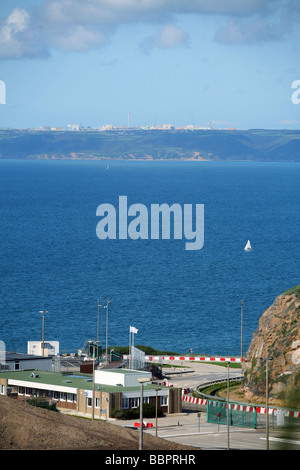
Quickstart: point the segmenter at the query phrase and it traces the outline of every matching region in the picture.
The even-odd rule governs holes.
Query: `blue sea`
[[[299,284],[300,164],[296,163],[132,161],[0,160],[0,290],[0,337],[9,351],[27,352],[27,341],[42,340],[42,315],[38,312],[45,309],[45,340],[60,341],[60,353],[77,352],[88,338],[96,340],[97,330],[98,298],[102,305],[100,309],[100,341],[105,347],[106,335],[106,299],[110,298],[108,321],[108,346],[129,345],[129,326],[139,329],[133,340],[135,344],[150,345],[157,349],[185,354],[193,347],[194,354],[223,355],[239,355],[241,351],[241,300],[243,300],[243,352],[247,350],[262,314],[283,291]],[[204,247],[200,250],[186,251],[185,240],[131,240],[101,240],[96,236],[97,206],[107,202],[117,208],[120,195],[127,195],[128,205],[139,203],[148,207],[152,204],[204,204]],[[250,254],[243,251],[248,238],[253,246]]]

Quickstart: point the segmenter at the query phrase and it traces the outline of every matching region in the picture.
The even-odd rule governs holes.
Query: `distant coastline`
[[[274,130],[254,129],[250,130],[186,129],[180,130],[168,129],[164,130],[120,129],[100,131],[85,129],[73,131],[60,130],[0,129],[0,159],[81,160],[163,161],[239,161],[300,162],[300,130]]]

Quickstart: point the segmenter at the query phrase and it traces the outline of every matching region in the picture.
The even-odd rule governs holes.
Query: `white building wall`
[[[150,372],[138,371],[127,370],[123,370],[118,372],[114,372],[113,370],[95,370],[95,383],[106,385],[111,385],[115,386],[119,384],[124,387],[139,386],[140,384],[138,380],[140,378],[149,378],[151,382],[152,376]]]
[[[43,355],[43,342],[41,341],[28,341],[27,344],[27,353],[30,354],[39,356]],[[46,356],[50,355],[55,356],[59,354],[59,341],[44,341],[44,356]]]

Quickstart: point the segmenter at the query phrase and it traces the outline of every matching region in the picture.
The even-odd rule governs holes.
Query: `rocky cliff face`
[[[278,296],[273,303],[263,314],[260,319],[258,328],[254,335],[246,356],[246,362],[244,370],[245,374],[245,378],[244,385],[250,399],[253,395],[262,396],[266,396],[266,359],[273,359],[268,361],[268,372],[269,392],[270,402],[275,399],[280,400],[285,404],[291,405],[296,407],[300,406],[299,388],[300,382],[300,285]]]

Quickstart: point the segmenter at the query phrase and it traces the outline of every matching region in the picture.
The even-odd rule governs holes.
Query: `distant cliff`
[[[273,303],[263,314],[260,319],[258,328],[254,335],[246,356],[245,378],[244,385],[248,391],[249,401],[252,396],[265,396],[266,392],[266,358],[273,358],[268,363],[269,396],[271,400],[276,398],[281,400],[288,405],[296,408],[300,408],[300,294],[300,284],[278,296]]]
[[[104,131],[90,130],[86,129],[78,131],[18,130],[0,129],[0,159],[76,159],[101,160],[105,159],[140,160],[187,160],[210,161],[293,161],[300,162],[300,131],[272,130],[247,130],[243,131],[233,130],[148,130],[132,129]]]

